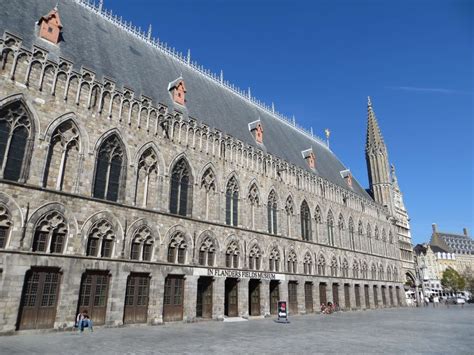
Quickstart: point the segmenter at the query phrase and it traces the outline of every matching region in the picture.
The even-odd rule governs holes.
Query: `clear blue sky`
[[[461,233],[464,226],[473,234],[473,194],[474,186],[473,100],[474,96],[473,44],[474,1],[411,0],[407,1],[347,0],[304,1],[288,0],[183,0],[177,1],[105,0],[104,6],[144,29],[153,24],[153,34],[184,53],[190,48],[194,60],[217,73],[223,68],[225,78],[242,88],[251,87],[253,95],[269,104],[274,101],[277,110],[289,116],[295,115],[298,123],[315,131],[320,137],[327,126],[331,131],[331,148],[350,169],[364,187],[368,184],[364,152],[366,121],[366,97],[370,95],[387,145],[391,162],[396,165],[398,178],[411,219],[413,243],[428,241],[431,233],[431,223],[437,223],[440,230]]]

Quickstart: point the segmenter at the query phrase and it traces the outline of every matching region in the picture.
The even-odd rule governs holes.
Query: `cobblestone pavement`
[[[331,315],[316,315],[296,316],[291,318],[291,324],[279,324],[270,319],[253,319],[247,322],[218,322],[212,321],[189,324],[177,323],[160,326],[143,326],[116,328],[98,328],[92,333],[67,332],[35,334],[24,334],[0,337],[0,354],[22,354],[26,353],[55,354],[92,354],[201,353],[216,353],[220,354],[237,353],[244,354],[249,353],[384,353],[472,354],[474,346],[474,306],[466,305],[463,310],[457,306],[433,308],[407,308],[335,313]]]

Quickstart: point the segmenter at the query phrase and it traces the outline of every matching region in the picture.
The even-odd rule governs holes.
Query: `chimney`
[[[463,228],[463,234],[466,236],[468,236],[468,229],[467,228]]]
[[[437,226],[434,222],[432,225],[432,227],[433,233],[437,233]]]

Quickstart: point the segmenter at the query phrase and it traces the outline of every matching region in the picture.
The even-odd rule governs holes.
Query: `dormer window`
[[[255,140],[258,144],[263,144],[263,135],[264,131],[263,130],[263,126],[260,120],[259,120],[249,123],[249,129]]]
[[[310,169],[315,169],[316,167],[316,156],[313,151],[311,147],[310,149],[309,149],[302,151],[303,158],[305,159],[307,164]]]
[[[44,39],[50,42],[55,44],[59,43],[61,31],[63,26],[62,26],[59,15],[57,7],[56,7],[45,16],[41,17],[38,23],[39,27],[39,37]]]
[[[186,88],[184,82],[184,80],[180,77],[169,84],[168,89],[170,92],[172,96],[173,101],[178,104],[184,106],[186,101],[185,97],[186,93]]]
[[[343,177],[349,187],[352,188],[352,175],[349,169],[348,169],[340,172],[342,177]]]

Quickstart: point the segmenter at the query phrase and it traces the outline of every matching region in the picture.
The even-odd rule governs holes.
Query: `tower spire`
[[[382,134],[377,121],[370,97],[368,97],[367,106],[367,133],[365,150],[367,167],[370,186],[370,190],[375,201],[387,207],[391,210],[393,206],[392,189],[392,182],[390,174],[388,154],[386,146],[383,139]]]
[[[373,109],[371,99],[368,95],[367,112],[368,110],[367,123],[366,149],[366,152],[372,148],[385,148],[385,144],[376,117],[375,113]]]

